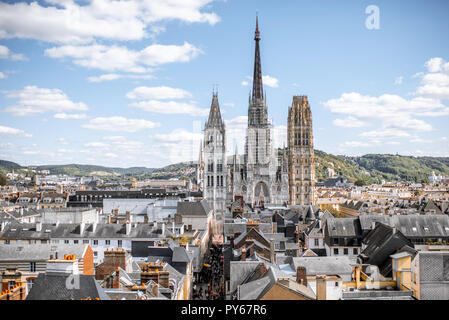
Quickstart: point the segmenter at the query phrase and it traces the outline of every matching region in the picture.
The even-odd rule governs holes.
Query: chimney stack
[[[306,268],[302,266],[298,266],[296,269],[296,282],[303,285],[307,287],[307,277]]]
[[[246,261],[246,247],[244,246],[243,245],[242,250],[241,261]]]
[[[36,232],[41,232],[42,230],[42,222],[37,222],[36,225]]]
[[[127,222],[129,223],[126,223],[126,235],[130,235],[131,231],[131,223]]]
[[[263,262],[259,264],[260,274],[260,276],[263,276],[267,270],[266,265],[265,267],[265,262],[264,264]]]
[[[317,275],[316,278],[316,288],[317,295],[316,293],[317,299],[318,300],[326,300],[326,275]]]

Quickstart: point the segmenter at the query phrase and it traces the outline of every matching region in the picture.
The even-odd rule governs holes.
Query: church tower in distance
[[[204,163],[203,188],[203,198],[207,200],[214,212],[216,224],[214,228],[216,233],[220,233],[222,229],[222,225],[226,208],[225,204],[227,192],[226,186],[227,184],[226,139],[224,122],[221,116],[217,93],[213,93],[212,101],[208,120],[205,125],[204,132],[204,155],[203,159]]]
[[[312,121],[312,115],[308,101],[307,96],[294,96],[291,106],[288,111],[287,131],[288,149],[289,200],[291,205],[307,205],[314,204],[315,169],[314,160],[313,138]]]

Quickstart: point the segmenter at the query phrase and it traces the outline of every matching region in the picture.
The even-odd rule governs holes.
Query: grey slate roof
[[[348,257],[344,256],[329,256],[325,257],[292,257],[292,269],[296,270],[297,267],[301,266],[306,268],[307,275],[348,275],[352,274],[352,266],[353,262]]]
[[[328,233],[330,237],[356,237],[360,235],[360,231],[358,225],[358,218],[332,218],[326,220],[327,227]]]
[[[182,215],[191,216],[206,216],[210,213],[211,209],[207,201],[203,199],[204,200],[202,200],[198,202],[190,202],[186,201],[178,202],[177,207],[177,212]]]
[[[109,296],[105,293],[93,276],[83,275],[79,275],[79,279],[80,289],[67,289],[66,282],[69,275],[53,275],[42,273],[40,273],[34,283],[26,299],[27,300],[77,300],[90,298],[93,299],[98,298],[101,300],[110,300]]]
[[[39,261],[48,260],[51,254],[54,258],[57,251],[58,257],[62,258],[65,254],[75,254],[78,259],[83,257],[88,245],[84,244],[12,244],[8,245],[4,245],[0,246],[0,261]]]
[[[58,238],[62,239],[71,238],[97,238],[101,239],[128,238],[162,238],[162,229],[151,224],[138,224],[134,227],[131,227],[130,235],[126,235],[126,224],[97,224],[94,232],[93,229],[93,224],[86,224],[82,234],[80,234],[80,224],[74,224],[62,223],[58,225],[52,224],[42,224],[42,231],[36,231],[36,224],[29,224],[9,223],[6,227],[0,234],[0,239],[45,239]],[[166,227],[166,236],[171,235],[170,231]]]

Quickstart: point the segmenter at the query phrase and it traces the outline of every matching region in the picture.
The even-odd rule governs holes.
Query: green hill
[[[323,181],[327,179],[325,172],[326,168],[332,168],[336,174],[346,177],[348,181],[362,185],[363,184],[379,183],[383,180],[389,181],[427,182],[429,174],[433,171],[438,175],[449,176],[449,157],[418,157],[383,154],[370,154],[358,157],[354,157],[329,154],[319,150],[315,150],[315,173],[317,181]],[[7,171],[31,168],[39,170],[49,170],[51,174],[64,174],[76,176],[98,175],[112,178],[120,176],[133,177],[140,179],[194,178],[195,174],[196,162],[192,161],[173,164],[158,169],[141,167],[123,168],[113,168],[101,166],[72,164],[62,165],[48,165],[23,167],[16,163],[8,161],[0,160],[0,171]],[[232,160],[232,157],[228,157],[228,162]],[[281,149],[278,154],[283,154]]]
[[[18,164],[14,162],[4,160],[0,160],[0,171],[10,171],[14,169],[15,170],[21,169],[22,167]]]

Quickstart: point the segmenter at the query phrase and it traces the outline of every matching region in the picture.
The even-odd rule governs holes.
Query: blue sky
[[[50,0],[33,2],[0,1],[0,158],[26,165],[76,163],[126,167],[131,166],[158,167],[175,162],[197,159],[202,126],[207,117],[213,85],[218,85],[219,100],[228,130],[228,153],[233,152],[236,144],[242,153],[254,55],[255,11],[259,12],[262,64],[269,116],[273,122],[276,145],[281,146],[285,140],[287,111],[294,95],[308,95],[313,115],[315,148],[335,154],[358,155],[370,153],[397,153],[407,155],[449,156],[449,44],[447,40],[449,1],[382,1],[378,0],[318,1],[282,1],[138,0],[118,1],[102,0],[75,2],[71,0]],[[369,5],[378,6],[380,29],[369,30],[364,23],[371,14],[364,12]]]

